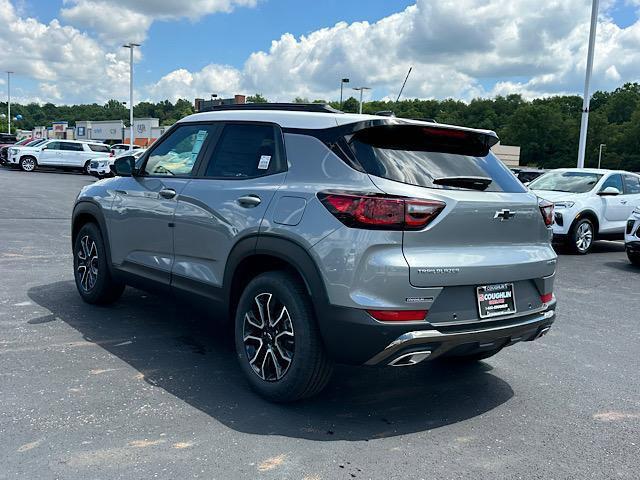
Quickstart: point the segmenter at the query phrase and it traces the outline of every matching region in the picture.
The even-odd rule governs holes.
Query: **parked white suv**
[[[640,175],[628,172],[597,169],[579,169],[573,168],[550,171],[529,184],[529,188],[540,197],[554,203],[555,207],[554,241],[566,243],[575,253],[584,254],[589,252],[595,240],[623,240],[627,221],[635,207],[640,206]]]
[[[88,174],[90,160],[100,157],[108,158],[111,154],[109,146],[103,143],[67,140],[56,140],[52,139],[33,147],[9,148],[8,161],[9,165],[18,165],[23,171],[30,172],[34,170],[39,166],[48,166],[81,169]]]
[[[625,235],[625,241],[626,251],[629,259],[635,266],[640,266],[640,206],[633,211],[631,216],[628,220]]]
[[[128,150],[118,154],[115,157],[92,159],[88,169],[88,173],[98,178],[113,177],[112,166],[117,159],[129,156],[133,157],[137,162],[147,149],[137,148],[133,150]]]

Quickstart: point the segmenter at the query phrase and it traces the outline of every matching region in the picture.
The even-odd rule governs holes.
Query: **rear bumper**
[[[451,353],[461,354],[486,349],[497,349],[523,341],[531,341],[546,333],[555,319],[555,312],[556,300],[534,313],[487,322],[474,322],[463,325],[444,326],[440,324],[436,327],[427,322],[413,322],[404,324],[382,323],[375,320],[362,310],[330,306],[318,312],[319,324],[325,345],[330,356],[338,363],[376,365],[388,365],[412,352],[429,352],[428,358],[432,359]]]
[[[450,353],[455,350],[466,350],[470,352],[485,349],[497,349],[512,345],[521,341],[532,341],[547,333],[555,318],[555,310],[550,309],[514,324],[480,328],[472,330],[444,333],[437,330],[423,330],[407,332],[392,342],[383,350],[366,362],[367,365],[393,364],[399,360],[414,352],[429,353],[427,358],[432,359]]]

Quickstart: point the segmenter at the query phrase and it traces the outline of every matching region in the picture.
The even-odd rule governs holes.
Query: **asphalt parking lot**
[[[34,172],[30,174],[0,169],[0,478],[154,478],[395,479],[640,478],[640,271],[628,264],[622,243],[603,242],[587,257],[561,255],[556,286],[560,314],[550,334],[537,342],[518,345],[474,367],[446,367],[427,364],[405,369],[376,369],[340,367],[326,391],[316,399],[292,405],[272,405],[251,394],[236,363],[230,340],[215,333],[207,314],[130,288],[115,306],[101,309],[82,303],[73,286],[69,217],[76,192],[93,179],[79,174]]]

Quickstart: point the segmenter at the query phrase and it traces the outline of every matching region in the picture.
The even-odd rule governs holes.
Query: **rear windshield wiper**
[[[493,181],[491,178],[486,177],[464,176],[452,176],[450,177],[443,177],[434,179],[432,184],[447,186],[457,187],[478,190],[482,191],[486,190]]]

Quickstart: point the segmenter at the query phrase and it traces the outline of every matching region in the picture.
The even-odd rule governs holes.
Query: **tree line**
[[[521,146],[521,164],[548,168],[567,167],[576,165],[582,105],[581,96],[555,96],[528,101],[517,94],[487,99],[475,99],[468,103],[452,99],[434,100],[370,101],[363,105],[364,114],[390,110],[398,117],[421,119],[432,119],[438,122],[495,130],[504,144]],[[611,92],[598,91],[592,96],[586,160],[585,165],[589,167],[597,166],[600,145],[604,143],[602,167],[607,168],[618,168],[640,172],[640,83],[628,83]],[[104,105],[97,104],[62,106],[47,104],[12,105],[12,115],[22,115],[22,120],[14,126],[28,130],[37,125],[49,125],[54,121],[68,121],[71,126],[78,120],[101,120],[128,119],[128,108],[120,102],[111,100]],[[179,100],[175,103],[166,100],[158,103],[142,102],[133,107],[135,117],[158,117],[162,125],[169,125],[194,112],[193,104],[187,100]],[[358,101],[351,96],[342,103],[317,99],[312,102],[328,103],[335,108],[352,113],[358,112]],[[260,103],[269,102],[261,93],[247,97],[248,102]],[[296,97],[295,102],[308,103],[309,99]],[[6,111],[6,104],[0,103],[0,111]],[[6,126],[0,122],[0,131],[6,131]]]

